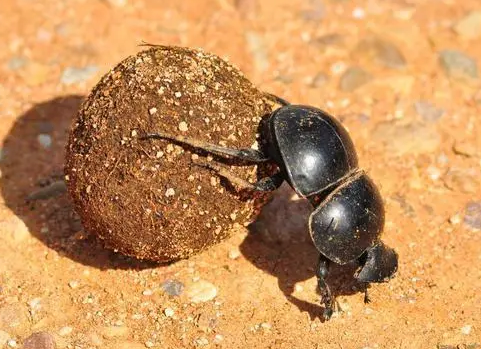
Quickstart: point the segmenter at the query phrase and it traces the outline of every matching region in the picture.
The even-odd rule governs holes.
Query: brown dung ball
[[[103,77],[82,105],[75,123],[70,133],[65,171],[69,192],[86,230],[102,238],[108,247],[138,258],[164,262],[185,258],[214,244],[226,237],[233,225],[246,223],[256,208],[255,200],[265,200],[265,194],[239,191],[211,170],[194,165],[197,160],[213,161],[212,156],[200,150],[163,139],[141,139],[142,135],[160,131],[234,148],[251,148],[259,141],[259,126],[262,119],[272,112],[274,106],[265,95],[253,86],[238,69],[216,56],[199,50],[177,47],[153,46],[124,60]],[[266,167],[226,162],[215,162],[242,179],[253,182],[272,170]]]

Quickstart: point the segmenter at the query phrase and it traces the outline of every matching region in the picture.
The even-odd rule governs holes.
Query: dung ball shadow
[[[120,255],[104,248],[102,242],[84,232],[63,184],[65,149],[71,125],[83,100],[83,95],[70,95],[38,103],[18,118],[1,146],[2,154],[0,165],[2,176],[0,188],[6,206],[25,222],[31,234],[50,248],[82,264],[102,269],[112,268],[129,269],[140,269],[154,266],[153,264]]]

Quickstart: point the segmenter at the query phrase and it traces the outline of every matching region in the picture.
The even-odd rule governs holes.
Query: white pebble
[[[153,295],[153,291],[151,289],[147,289],[145,290],[141,293],[145,296],[149,296]]]
[[[183,121],[179,123],[179,127],[178,125],[179,130],[184,132],[188,130],[188,126],[186,122]]]
[[[234,250],[229,251],[228,255],[229,259],[235,260],[235,259],[239,258],[240,254],[240,251],[236,249]]]
[[[12,348],[18,347],[17,346],[17,342],[13,339],[11,339],[7,341],[7,345]]]
[[[168,317],[172,317],[174,314],[174,310],[171,308],[167,308],[164,310],[164,314]]]
[[[40,145],[45,148],[50,148],[52,144],[52,139],[50,135],[46,134],[39,134],[37,137],[37,139]]]
[[[203,280],[199,280],[193,283],[186,291],[186,293],[190,300],[194,303],[198,303],[207,302],[213,299],[217,296],[217,290],[215,286],[211,283],[207,281]]]
[[[454,215],[449,218],[449,222],[454,225],[456,225],[460,223],[461,223],[462,220],[459,214],[456,214]]]
[[[69,287],[72,287],[70,288],[74,289],[78,288],[79,284],[79,282],[75,280],[73,280],[68,283]]]
[[[73,329],[73,328],[69,326],[65,326],[61,328],[58,332],[59,335],[62,336],[66,336],[72,333]]]
[[[147,348],[152,348],[154,345],[155,344],[151,341],[147,341],[144,343]]]
[[[170,197],[175,195],[175,190],[172,188],[168,188],[165,193],[166,198],[167,197]]]
[[[182,94],[181,92],[175,92],[174,96],[175,94],[175,97],[179,98],[183,95]]]
[[[155,107],[153,107],[149,109],[149,114],[152,115],[156,113],[157,112],[157,108]]]
[[[214,342],[217,343],[219,343],[224,340],[224,336],[220,334],[216,334],[214,338]]]
[[[461,328],[461,333],[465,335],[469,335],[472,329],[472,325],[466,325]]]
[[[202,93],[206,91],[206,86],[204,85],[200,85],[197,87],[197,91]]]
[[[137,135],[137,131],[136,130],[132,130],[131,133],[131,137],[136,137]]]

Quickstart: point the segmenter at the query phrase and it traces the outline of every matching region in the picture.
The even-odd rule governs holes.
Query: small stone
[[[180,98],[182,95],[182,93],[178,91],[179,92],[175,92],[174,94],[176,98]]]
[[[449,223],[454,224],[452,225],[456,225],[462,222],[461,218],[459,214],[456,214],[452,216],[449,219]]]
[[[16,340],[12,339],[9,339],[7,342],[7,346],[12,348],[16,348],[17,347],[17,343]]]
[[[53,182],[46,186],[34,191],[27,196],[27,201],[44,200],[56,197],[66,192],[67,188],[64,180],[59,180]]]
[[[37,136],[37,140],[40,145],[44,148],[47,149],[51,147],[52,143],[52,139],[50,135],[46,134],[40,134]]]
[[[317,73],[313,78],[310,84],[311,87],[315,88],[319,88],[325,86],[328,81],[328,77],[326,74],[322,73]]]
[[[153,295],[153,291],[151,289],[147,289],[145,290],[141,293],[145,296],[149,296]]]
[[[151,341],[146,341],[145,343],[145,347],[150,348],[152,348],[155,344]]]
[[[446,187],[456,192],[469,193],[475,193],[480,186],[480,182],[478,178],[475,173],[471,170],[451,169],[444,178],[444,183]]]
[[[184,288],[184,284],[176,280],[168,280],[163,283],[162,284],[161,286],[164,291],[165,292],[171,296],[180,296],[183,292]]]
[[[163,310],[165,311],[164,312],[165,316],[169,317],[173,317],[174,314],[174,310],[171,308],[167,308]]]
[[[201,337],[195,340],[195,342],[196,346],[201,347],[207,346],[209,343],[208,339],[204,337]]]
[[[53,336],[47,332],[38,332],[31,335],[25,340],[23,345],[23,349],[55,349],[56,345],[55,340]]]
[[[131,133],[131,137],[136,137],[137,135],[137,131],[136,130],[132,130]]]
[[[405,58],[398,48],[392,43],[386,40],[375,37],[369,37],[361,40],[358,44],[353,53],[356,59],[365,59],[369,61],[373,61],[388,68],[403,68],[406,64]]]
[[[481,201],[472,201],[474,202],[470,202],[466,205],[465,210],[464,223],[471,228],[479,230],[481,230]]]
[[[149,113],[150,115],[154,115],[157,111],[157,108],[155,107],[153,107],[149,109]]]
[[[228,254],[228,258],[234,260],[240,257],[240,251],[237,249],[233,250],[230,250]]]
[[[363,69],[359,67],[349,67],[343,74],[340,79],[340,89],[345,92],[351,92],[372,80],[371,74],[367,72]]]
[[[79,282],[75,280],[73,280],[68,283],[68,284],[70,288],[75,289],[79,287]]]
[[[214,299],[217,295],[217,290],[215,286],[211,283],[207,281],[203,280],[199,280],[191,284],[186,291],[187,296],[189,297],[190,301],[194,303],[198,303],[207,302]]]
[[[481,11],[475,11],[470,13],[458,21],[454,27],[454,31],[459,35],[467,39],[475,39],[481,37]]]
[[[84,67],[67,67],[63,72],[61,78],[61,83],[68,85],[76,84],[85,82],[89,79],[92,78],[99,69],[96,65],[89,65]]]
[[[446,74],[450,77],[457,79],[478,79],[478,70],[476,61],[472,58],[459,51],[455,50],[442,50],[439,55],[439,61]]]
[[[442,117],[444,113],[443,109],[436,108],[434,105],[429,102],[425,101],[418,101],[414,103],[414,107],[418,115],[420,115],[425,121],[432,122],[436,121]]]
[[[395,122],[385,122],[377,124],[372,133],[372,141],[385,144],[387,153],[396,156],[403,156],[409,154],[415,155],[433,152],[438,149],[441,142],[441,138],[436,129],[427,125],[416,123],[401,125]]]
[[[63,337],[66,336],[70,335],[73,331],[73,328],[69,326],[65,326],[61,328],[60,328],[58,332],[59,335]]]
[[[180,131],[185,132],[188,130],[188,126],[186,122],[182,121],[183,122],[180,122],[178,127]]]
[[[224,336],[220,334],[216,334],[214,337],[214,343],[219,343],[223,341],[224,340]]]
[[[201,85],[197,86],[197,91],[201,93],[205,92],[206,90],[206,86],[204,85]]]
[[[472,329],[472,325],[466,325],[461,328],[461,333],[465,335],[469,335],[470,334]]]
[[[120,326],[108,326],[103,328],[101,332],[103,337],[107,339],[122,337],[126,337],[130,332],[130,329],[127,327],[122,325]]]
[[[38,298],[34,298],[28,302],[27,303],[30,308],[30,312],[33,313],[34,313],[40,310],[42,306],[41,305],[41,298],[37,297]]]
[[[175,190],[172,188],[168,188],[165,193],[166,198],[167,197],[170,197],[175,195]]]

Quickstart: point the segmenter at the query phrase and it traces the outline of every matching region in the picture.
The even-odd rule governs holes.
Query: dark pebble
[[[54,349],[56,348],[56,344],[54,339],[52,335],[46,332],[39,332],[31,335],[25,340],[23,348],[26,349]]]
[[[465,212],[464,223],[470,227],[476,229],[481,229],[481,201],[477,201],[475,202],[471,202],[466,205]]]
[[[184,284],[178,281],[174,280],[168,280],[161,284],[162,289],[168,294],[172,296],[180,296],[182,293],[184,289]]]

